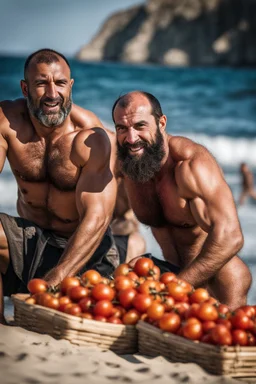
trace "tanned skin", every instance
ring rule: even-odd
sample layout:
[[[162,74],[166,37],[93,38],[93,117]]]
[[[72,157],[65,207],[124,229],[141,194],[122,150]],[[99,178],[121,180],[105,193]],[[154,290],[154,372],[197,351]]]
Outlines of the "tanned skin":
[[[207,285],[212,295],[233,309],[245,304],[247,295],[251,282],[251,275],[248,268],[237,255],[243,244],[243,237],[232,193],[224,178],[223,173],[214,158],[207,149],[184,137],[172,136],[166,133],[167,118],[163,114],[159,120],[158,127],[163,138],[163,147],[165,152],[160,169],[148,182],[136,182],[124,174],[125,185],[132,208],[140,222],[151,227],[154,236],[161,248],[165,259],[182,268],[179,277],[186,280],[196,287]],[[117,141],[120,146],[129,145],[129,155],[140,158],[144,151],[144,143],[154,143],[156,139],[157,124],[149,99],[139,91],[135,91],[126,96],[128,101],[125,106],[119,103],[115,106],[113,114],[117,135]]]
[[[64,277],[75,275],[85,265],[99,245],[110,222],[115,204],[117,187],[116,180],[113,176],[115,157],[113,135],[106,132],[97,116],[91,112],[74,105],[62,124],[52,127],[45,126],[32,115],[28,108],[26,99],[30,96],[36,106],[41,106],[44,114],[55,114],[62,104],[50,101],[60,98],[64,104],[70,96],[73,83],[67,63],[60,56],[58,61],[50,63],[37,63],[32,59],[29,68],[26,81],[22,79],[21,84],[24,99],[12,101],[5,101],[0,104],[0,172],[7,158],[17,182],[18,189],[17,210],[20,216],[32,221],[42,228],[52,230],[57,234],[70,239],[57,266],[43,277],[52,286],[59,284]],[[5,274],[9,264],[9,253],[7,240],[1,224],[0,227],[0,275]],[[0,312],[0,321],[4,322],[2,301]],[[2,297],[2,278],[0,278],[0,297]]]

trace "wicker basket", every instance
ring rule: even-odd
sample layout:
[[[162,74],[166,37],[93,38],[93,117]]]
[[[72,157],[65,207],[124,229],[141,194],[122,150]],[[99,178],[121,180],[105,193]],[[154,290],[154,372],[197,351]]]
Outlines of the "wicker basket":
[[[145,355],[154,356],[161,355],[174,362],[185,362],[183,363],[193,362],[198,364],[208,372],[217,375],[225,375],[245,380],[248,382],[252,381],[256,383],[256,347],[242,347],[238,346],[232,347],[216,346],[204,343],[192,341],[180,336],[165,332],[143,321],[139,321],[137,325],[138,333],[138,344],[139,352]]]
[[[138,351],[137,344],[137,331],[135,326],[115,324],[101,322],[74,316],[52,309],[32,304],[25,303],[25,299],[30,295],[19,294],[11,296],[14,304],[14,317],[15,325],[22,327],[29,330],[43,334],[48,334],[57,339],[66,339],[74,344],[83,346],[92,345],[105,349],[110,349],[117,353],[121,354],[134,353]]]

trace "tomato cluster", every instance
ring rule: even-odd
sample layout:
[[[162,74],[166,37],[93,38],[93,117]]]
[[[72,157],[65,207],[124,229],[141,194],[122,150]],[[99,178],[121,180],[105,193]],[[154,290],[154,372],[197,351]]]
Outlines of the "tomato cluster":
[[[117,324],[134,325],[140,320],[148,322],[164,331],[174,333],[189,339],[219,345],[231,345],[252,346],[256,345],[256,306],[246,305],[231,312],[228,307],[210,296],[207,290],[203,288],[194,289],[189,283],[179,278],[172,272],[167,272],[160,275],[160,270],[149,258],[139,258],[132,269],[128,264],[120,264],[115,271],[112,279],[103,278],[96,270],[88,270],[80,277],[66,277],[59,286],[56,292],[52,292],[45,281],[41,279],[32,279],[28,284],[28,289],[31,294],[26,300],[29,304],[36,304],[55,309],[68,314],[88,319]]]

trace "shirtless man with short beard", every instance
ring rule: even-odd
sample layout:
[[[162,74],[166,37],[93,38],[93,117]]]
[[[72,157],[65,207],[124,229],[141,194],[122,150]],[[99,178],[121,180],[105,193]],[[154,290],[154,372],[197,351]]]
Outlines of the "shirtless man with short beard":
[[[117,134],[118,156],[131,206],[140,222],[151,227],[153,235],[161,247],[165,260],[169,262],[170,270],[179,268],[179,277],[186,280],[196,287],[207,285],[210,293],[223,303],[234,309],[246,303],[248,290],[251,284],[251,274],[247,267],[237,255],[243,244],[243,238],[233,197],[231,191],[224,178],[222,171],[213,157],[206,148],[184,137],[168,135],[166,131],[167,118],[163,113],[159,102],[153,95],[139,91],[135,91],[120,97],[114,104],[112,114]]]
[[[34,277],[42,277],[51,285],[57,285],[66,276],[75,275],[84,268],[101,267],[101,261],[112,245],[112,236],[109,227],[116,199],[117,184],[113,173],[115,157],[111,147],[112,136],[107,134],[98,118],[91,112],[72,104],[71,91],[74,82],[71,78],[69,64],[65,57],[56,51],[44,49],[31,54],[26,61],[24,71],[24,80],[20,81],[24,99],[5,101],[0,104],[0,172],[7,157],[17,182],[18,190],[17,210],[20,217],[16,218],[0,213],[0,322],[4,322],[2,296],[24,291],[29,280]]]

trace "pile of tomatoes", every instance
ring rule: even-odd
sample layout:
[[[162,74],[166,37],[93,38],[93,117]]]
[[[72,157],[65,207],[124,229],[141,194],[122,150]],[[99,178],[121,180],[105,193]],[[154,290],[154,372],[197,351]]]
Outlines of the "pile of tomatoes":
[[[132,269],[128,264],[120,264],[115,271],[112,279],[103,278],[96,270],[88,270],[79,277],[66,277],[54,293],[45,280],[39,279],[33,279],[28,282],[28,289],[31,295],[25,300],[31,304],[36,304],[55,309],[68,314],[88,319],[117,324],[134,325],[140,320],[148,322],[164,331],[173,333],[189,339],[219,345],[231,345],[252,346],[256,345],[256,306],[246,305],[231,312],[228,307],[210,296],[207,290],[203,288],[194,289],[188,282],[180,279],[172,272],[167,272],[160,275],[160,271],[150,258],[139,258]]]

